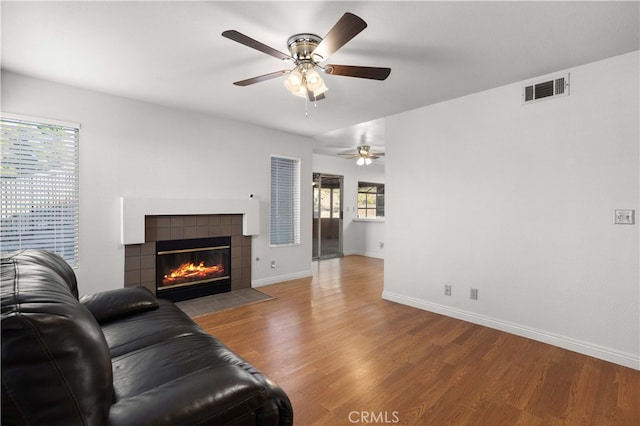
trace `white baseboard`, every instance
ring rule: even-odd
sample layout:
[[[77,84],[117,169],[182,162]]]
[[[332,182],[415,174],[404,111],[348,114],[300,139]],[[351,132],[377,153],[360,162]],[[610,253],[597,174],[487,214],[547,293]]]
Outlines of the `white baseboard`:
[[[505,321],[467,311],[457,309],[385,290],[382,295],[383,299],[409,306],[477,324],[552,345],[634,369],[640,371],[640,356],[604,347],[594,344],[577,340],[571,338]]]
[[[312,270],[302,271],[294,273],[265,278],[256,280],[252,280],[252,287],[260,287],[264,286],[297,279],[310,277],[314,276]]]
[[[344,254],[345,256],[350,255],[356,255],[375,258],[382,259],[384,259],[384,254],[382,253],[369,251],[353,250],[355,251],[345,252]]]

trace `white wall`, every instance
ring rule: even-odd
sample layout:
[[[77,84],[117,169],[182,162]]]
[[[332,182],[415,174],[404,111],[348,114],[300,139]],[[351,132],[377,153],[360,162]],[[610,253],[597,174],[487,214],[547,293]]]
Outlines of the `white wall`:
[[[639,225],[613,225],[613,209],[639,209],[639,54],[635,52],[571,69],[571,95],[521,106],[521,82],[389,117],[386,124],[386,147],[387,231],[384,298],[518,334],[640,369],[640,282]],[[479,300],[469,299],[470,287],[479,288]],[[453,285],[453,296],[444,296],[444,283]]]
[[[345,254],[354,254],[382,259],[384,259],[385,229],[385,224],[384,219],[354,219],[349,226],[352,237],[355,242],[353,252]]]
[[[269,248],[270,154],[279,154],[301,158],[301,179],[311,175],[311,139],[248,125],[202,114],[159,106],[57,84],[2,71],[2,111],[12,113],[80,123],[80,265],[77,271],[80,290],[83,294],[122,287],[124,272],[124,248],[120,243],[120,197],[244,199],[252,193],[260,202],[260,235],[253,238],[252,282],[262,284],[311,275],[311,210],[303,209],[301,219],[302,245],[292,247]],[[301,205],[311,205],[311,187],[302,185]],[[279,266],[275,269],[269,268],[272,260]]]
[[[385,221],[363,221],[357,220],[357,200],[358,182],[385,183],[385,170],[384,165],[376,163],[366,166],[357,166],[354,160],[349,160],[323,155],[313,154],[313,172],[338,175],[343,176],[343,251],[345,255],[360,255],[379,258],[384,258],[384,244],[381,248],[379,242],[385,243]]]

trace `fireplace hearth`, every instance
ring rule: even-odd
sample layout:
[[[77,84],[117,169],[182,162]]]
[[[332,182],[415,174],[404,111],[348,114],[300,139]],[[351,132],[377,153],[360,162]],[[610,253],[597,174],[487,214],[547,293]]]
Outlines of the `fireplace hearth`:
[[[156,293],[158,297],[167,299],[175,302],[208,295],[231,291],[231,237],[214,237],[210,238],[186,239],[162,241],[156,241]]]

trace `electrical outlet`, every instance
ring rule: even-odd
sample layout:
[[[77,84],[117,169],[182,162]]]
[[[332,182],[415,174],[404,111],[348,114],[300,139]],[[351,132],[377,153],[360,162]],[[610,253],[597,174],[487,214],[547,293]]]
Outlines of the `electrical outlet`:
[[[614,224],[624,224],[633,225],[635,221],[635,210],[614,210]]]
[[[445,284],[445,295],[447,296],[451,296],[452,294],[452,288],[451,284]]]
[[[471,288],[470,293],[470,298],[473,300],[478,300],[478,289],[474,288]]]

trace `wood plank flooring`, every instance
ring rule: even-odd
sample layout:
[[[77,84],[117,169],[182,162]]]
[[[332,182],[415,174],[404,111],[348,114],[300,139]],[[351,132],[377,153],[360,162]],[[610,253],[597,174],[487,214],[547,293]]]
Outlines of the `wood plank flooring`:
[[[275,300],[200,317],[195,320],[208,332],[216,336],[283,387],[293,401],[295,425],[405,424],[410,425],[640,425],[640,372],[524,338],[387,301],[382,300],[383,260],[358,256],[314,262],[314,277],[261,287],[262,292],[274,296]]]

